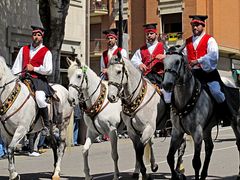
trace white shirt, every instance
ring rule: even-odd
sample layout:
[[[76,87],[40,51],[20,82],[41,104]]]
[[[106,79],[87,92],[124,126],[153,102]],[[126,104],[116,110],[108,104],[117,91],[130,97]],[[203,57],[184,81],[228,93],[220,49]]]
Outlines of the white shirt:
[[[139,69],[139,65],[143,63],[142,62],[141,52],[139,48],[134,54],[131,60],[132,64],[137,68]],[[146,42],[148,50],[150,54],[152,54],[158,43],[157,39],[153,44],[147,43]]]
[[[219,51],[217,43],[213,37],[210,37],[207,44],[207,54],[203,56],[198,59],[198,63],[200,64],[202,69],[207,72],[210,72],[216,69],[219,56]],[[194,49],[196,49],[200,41],[205,34],[205,32],[204,32],[199,36],[193,36],[192,38]],[[187,50],[185,47],[184,53],[187,55]],[[198,67],[193,67],[196,68]]]
[[[113,54],[118,47],[115,43],[115,45],[113,47],[108,49],[108,59],[110,60],[112,58]],[[100,62],[101,70],[102,71],[105,67],[106,69],[103,56],[102,54]],[[127,53],[125,49],[122,49],[121,52],[122,57],[126,58],[127,60],[128,58],[128,57]]]
[[[43,64],[38,67],[34,67],[34,72],[44,75],[50,75],[52,72],[52,53],[49,51],[47,51],[44,57]],[[16,74],[22,71],[23,55],[23,47],[22,47],[19,52],[16,58],[13,66],[12,69],[13,74]],[[41,45],[35,48],[31,45],[30,48],[30,59],[32,59],[35,54],[45,45],[41,44],[39,44]]]

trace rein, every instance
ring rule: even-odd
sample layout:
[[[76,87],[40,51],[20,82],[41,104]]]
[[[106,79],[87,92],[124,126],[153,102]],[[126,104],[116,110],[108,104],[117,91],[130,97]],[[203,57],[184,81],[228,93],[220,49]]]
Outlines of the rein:
[[[85,65],[84,67],[80,67],[83,71],[83,79],[80,84],[79,86],[74,84],[69,84],[69,87],[73,87],[78,93],[78,100],[81,102],[79,103],[84,105],[83,109],[86,114],[92,119],[95,130],[100,134],[101,134],[97,128],[93,120],[94,120],[97,115],[109,104],[109,100],[103,107],[104,99],[105,101],[107,91],[106,90],[106,86],[102,83],[102,79],[101,79],[96,88],[91,94],[90,96],[89,96],[85,99],[83,99],[83,90],[82,86],[85,79],[88,88],[88,78],[86,73],[87,69],[87,68]],[[100,93],[98,97],[94,103],[90,107],[86,107],[86,101],[90,100],[97,91],[99,88],[100,86]]]
[[[108,85],[112,85],[116,87],[117,87],[118,91],[117,93],[118,97],[122,99],[123,112],[127,115],[133,118],[137,112],[143,108],[144,106],[148,104],[156,92],[156,88],[154,91],[151,97],[140,107],[141,104],[146,94],[147,90],[147,83],[143,76],[141,75],[140,79],[136,87],[132,92],[131,94],[126,97],[124,97],[123,92],[121,92],[123,88],[123,79],[125,74],[128,82],[128,75],[126,70],[124,61],[122,60],[123,61],[117,60],[119,61],[110,62],[110,65],[119,64],[123,65],[122,66],[122,77],[120,83],[115,82],[111,81],[108,82]],[[133,97],[137,90],[138,90],[141,83],[142,81],[142,86],[138,94],[134,100],[132,100]]]

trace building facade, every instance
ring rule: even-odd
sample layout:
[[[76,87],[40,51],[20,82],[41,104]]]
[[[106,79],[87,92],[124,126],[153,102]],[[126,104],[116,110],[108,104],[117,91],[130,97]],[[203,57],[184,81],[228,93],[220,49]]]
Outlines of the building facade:
[[[219,69],[229,71],[231,68],[231,63],[240,60],[240,0],[232,0],[230,4],[228,0],[123,0],[123,17],[124,31],[128,36],[123,40],[128,43],[128,49],[130,57],[145,41],[144,31],[142,25],[147,23],[158,22],[158,31],[162,40],[166,40],[169,45],[183,44],[183,40],[192,35],[191,29],[189,15],[200,14],[209,16],[206,22],[206,32],[213,36],[219,44],[220,55],[219,64]],[[91,7],[92,5],[90,24],[90,37],[91,41],[90,46],[90,65],[98,74],[99,72],[100,56],[102,51],[107,48],[102,31],[109,28],[117,27],[118,17],[118,0],[91,0]],[[98,7],[98,13],[93,9]]]
[[[30,43],[31,41],[31,25],[41,26],[41,23],[38,11],[38,0],[17,0],[13,2],[12,0],[4,0],[0,2],[0,7],[1,11],[0,16],[0,45],[1,47],[0,54],[5,57],[6,61],[9,65],[13,64],[13,63],[18,52],[21,47]],[[64,41],[62,45],[61,56],[61,82],[65,87],[68,83],[67,76],[67,67],[66,57],[77,57],[86,62],[86,10],[86,1],[78,0],[71,0],[69,8],[68,15],[66,19],[65,32],[65,36]]]

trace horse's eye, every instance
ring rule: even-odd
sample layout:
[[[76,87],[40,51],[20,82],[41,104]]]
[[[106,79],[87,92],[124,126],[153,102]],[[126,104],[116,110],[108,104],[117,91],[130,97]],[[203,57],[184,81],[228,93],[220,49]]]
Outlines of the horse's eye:
[[[81,78],[81,75],[77,75],[77,78]]]
[[[118,71],[117,72],[118,75],[121,74],[122,71],[120,70]]]
[[[179,59],[177,62],[176,60],[176,65],[179,65],[180,63]]]

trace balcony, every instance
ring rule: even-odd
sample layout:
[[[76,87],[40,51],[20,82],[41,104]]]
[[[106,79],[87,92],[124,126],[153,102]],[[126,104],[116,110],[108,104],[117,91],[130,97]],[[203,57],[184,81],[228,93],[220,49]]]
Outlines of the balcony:
[[[100,57],[103,51],[107,49],[106,39],[92,39],[94,40],[90,40],[90,56],[93,57]]]
[[[90,9],[90,15],[91,17],[98,16],[103,16],[108,14],[108,12],[107,5],[100,0],[91,0]]]
[[[160,35],[162,40],[165,40],[169,46],[182,45],[183,41],[182,34],[184,33],[180,32],[173,32],[171,33],[165,33]]]

